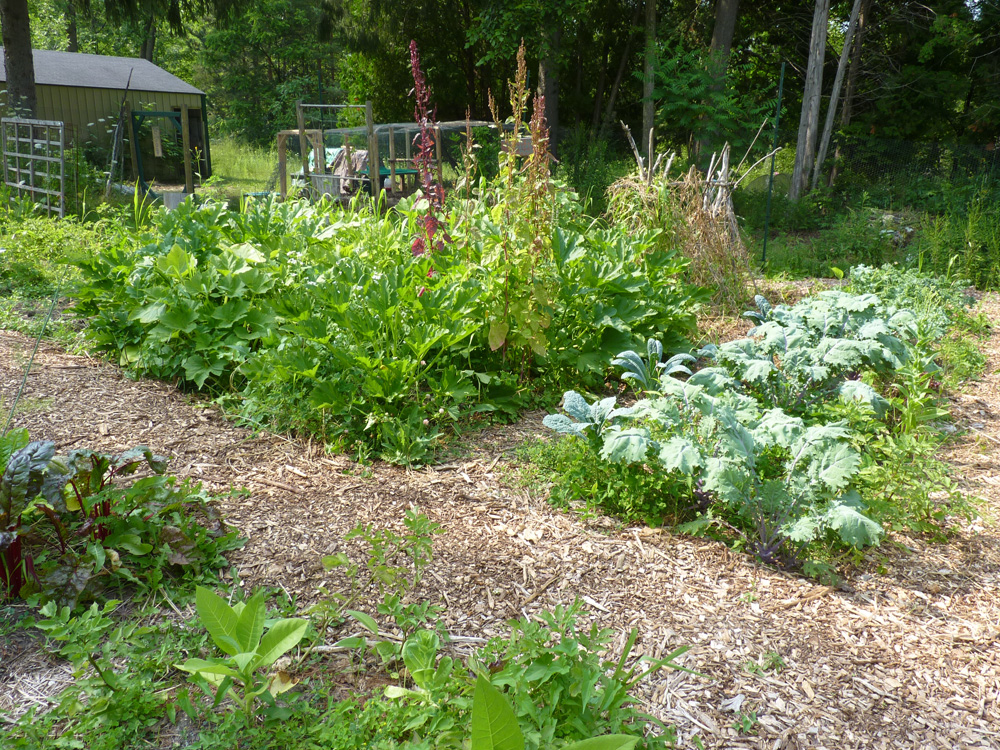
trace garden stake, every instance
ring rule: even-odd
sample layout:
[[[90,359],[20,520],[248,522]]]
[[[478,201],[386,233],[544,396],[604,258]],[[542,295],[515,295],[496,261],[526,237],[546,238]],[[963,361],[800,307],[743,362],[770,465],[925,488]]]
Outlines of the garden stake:
[[[779,129],[785,67],[786,63],[782,62],[779,80],[779,88],[775,116],[775,123],[772,147],[771,165],[766,206],[764,228],[764,235],[762,255],[762,264],[766,262],[766,253],[768,237],[771,202],[773,190],[774,171],[775,167],[775,156]]]

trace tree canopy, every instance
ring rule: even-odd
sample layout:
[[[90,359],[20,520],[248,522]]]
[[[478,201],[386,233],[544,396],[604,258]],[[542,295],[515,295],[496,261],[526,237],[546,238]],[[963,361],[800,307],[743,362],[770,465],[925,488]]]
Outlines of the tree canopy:
[[[530,85],[545,86],[547,115],[558,132],[585,131],[591,137],[617,135],[617,120],[624,120],[638,132],[643,119],[643,69],[649,18],[655,18],[655,70],[652,96],[659,144],[698,148],[724,139],[741,143],[751,138],[773,107],[781,62],[789,66],[784,90],[783,141],[794,145],[808,66],[815,0],[769,0],[741,4],[728,0],[516,0],[417,0],[403,3],[386,0],[256,0],[238,5],[231,0],[29,0],[32,43],[37,47],[146,57],[209,92],[215,126],[251,141],[270,142],[275,130],[294,122],[294,101],[373,101],[377,120],[408,120],[412,111],[407,49],[411,39],[417,41],[440,118],[488,117],[488,92],[499,94],[513,71],[513,58],[523,39],[529,59]],[[864,0],[857,38],[853,41],[836,123],[842,132],[900,139],[986,144],[1000,138],[1000,0]],[[823,48],[820,110],[828,105],[853,1],[832,0]],[[24,0],[0,0],[0,6],[12,6]]]

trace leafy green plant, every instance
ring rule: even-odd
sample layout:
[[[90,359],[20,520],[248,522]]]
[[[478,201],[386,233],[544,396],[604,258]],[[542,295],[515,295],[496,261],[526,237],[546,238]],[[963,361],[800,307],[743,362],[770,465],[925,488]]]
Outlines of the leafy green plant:
[[[101,608],[95,601],[90,608],[75,616],[69,606],[58,607],[54,601],[49,601],[39,609],[39,613],[45,619],[29,621],[26,625],[35,627],[44,632],[50,640],[64,644],[58,650],[59,655],[70,660],[78,670],[83,663],[90,663],[106,682],[110,683],[105,672],[94,662],[92,654],[97,648],[100,642],[114,627],[114,622],[109,616],[121,604],[120,600],[108,600]]]
[[[77,292],[76,314],[90,318],[88,332],[94,347],[142,373],[166,379],[181,377],[201,388],[208,381],[219,385],[229,376],[235,363],[243,362],[274,323],[267,299],[276,282],[266,256],[249,243],[227,243],[219,227],[226,208],[221,204],[198,204],[186,201],[177,211],[163,213],[156,228],[159,236],[146,236],[142,249],[113,248],[93,255],[78,264],[87,282]]]
[[[361,567],[342,552],[321,558],[324,567],[329,570],[339,569],[348,580],[348,592],[323,590],[324,598],[309,610],[318,620],[317,630],[323,634],[331,624],[351,617],[376,638],[372,648],[384,663],[394,662],[404,652],[409,636],[428,624],[436,622],[442,609],[425,601],[403,602],[403,596],[419,584],[425,570],[433,558],[433,536],[443,532],[442,527],[417,510],[409,509],[404,516],[405,534],[399,534],[387,529],[378,530],[370,525],[358,526],[348,532],[344,539],[361,539],[366,545],[365,567],[369,576],[366,582],[359,577]],[[376,607],[378,614],[392,619],[403,635],[401,640],[378,640],[380,629],[375,619],[366,613],[350,609],[369,585],[375,585],[381,598]],[[360,636],[352,636],[337,642],[342,647],[365,649],[369,640]]]
[[[549,415],[544,421],[552,430],[591,438],[597,456],[606,461],[649,466],[650,470],[674,474],[688,483],[691,494],[727,509],[753,531],[746,541],[751,551],[765,561],[776,562],[787,542],[802,545],[835,531],[845,543],[860,546],[879,542],[882,529],[863,514],[863,501],[851,485],[861,460],[848,441],[850,433],[841,423],[809,425],[777,408],[764,410],[752,399],[732,394],[710,395],[703,379],[693,376],[686,383],[671,377],[662,378],[659,398],[641,400],[627,410],[614,410],[614,398],[601,407],[610,418],[602,422],[577,422],[560,415]],[[576,408],[578,399],[567,394],[568,414],[579,417],[584,411]]]
[[[767,671],[772,671],[777,674],[779,673],[787,666],[783,658],[776,652],[766,652],[757,660],[749,660],[743,664],[744,670],[752,674],[762,674]]]
[[[901,309],[906,309],[937,330],[942,332],[954,323],[960,323],[967,310],[975,301],[967,292],[968,282],[955,275],[942,276],[914,269],[907,269],[889,265],[879,267],[861,265],[851,268],[848,290],[855,294],[875,294],[881,299],[888,300]]]
[[[196,575],[225,563],[220,552],[237,544],[235,534],[209,531],[194,521],[192,516],[206,501],[186,485],[176,486],[173,479],[163,475],[167,462],[142,446],[113,457],[85,449],[72,451],[65,457],[56,456],[54,443],[42,441],[29,442],[26,430],[14,430],[0,439],[0,548],[3,554],[2,580],[7,597],[37,593],[71,607],[82,597],[95,595],[111,580],[127,581],[139,587],[158,588],[172,566]],[[124,487],[117,482],[137,472],[142,467],[153,473]]]
[[[592,449],[584,442],[569,436],[554,439],[538,438],[523,445],[519,452],[527,463],[519,468],[519,482],[533,491],[545,487],[550,502],[561,507],[571,508],[585,514],[601,511],[614,514],[626,520],[640,520],[651,526],[673,525],[689,519],[693,510],[689,483],[671,475],[646,470],[645,465],[595,461]]]
[[[261,671],[269,668],[283,655],[297,646],[304,637],[309,624],[305,619],[287,618],[268,623],[263,592],[258,592],[245,602],[238,602],[232,606],[215,593],[203,587],[197,587],[196,604],[199,617],[215,644],[226,656],[206,659],[191,658],[176,667],[191,674],[192,678],[214,688],[216,706],[227,697],[232,698],[248,725],[258,712],[258,699],[263,703],[263,713],[268,718],[279,719],[287,713],[275,705],[275,698],[294,687],[295,683],[287,673],[278,671],[265,678]]]
[[[550,178],[539,155],[530,180],[515,169],[472,187],[438,214],[436,236],[450,238],[432,252],[413,255],[413,238],[426,235],[426,216],[420,195],[402,200],[387,213],[361,201],[351,209],[292,201],[246,200],[235,210],[211,201],[187,201],[178,212],[154,212],[151,222],[77,262],[84,280],[73,311],[86,321],[89,344],[137,374],[176,380],[187,387],[210,392],[254,424],[315,435],[331,447],[408,464],[426,462],[466,420],[507,419],[549,387],[596,386],[604,380],[611,356],[657,333],[669,348],[679,348],[695,330],[695,313],[706,294],[683,283],[684,259],[649,233],[634,233],[584,218],[575,195]]]
[[[747,735],[753,735],[757,733],[759,725],[759,721],[756,712],[752,711],[746,712],[740,711],[737,715],[736,719],[731,725],[737,732]]]
[[[588,739],[604,732],[641,734],[643,725],[650,724],[662,733],[644,739],[645,747],[662,747],[673,741],[673,731],[632,706],[634,689],[643,678],[664,666],[691,672],[675,662],[688,648],[683,647],[658,660],[643,657],[630,665],[629,660],[638,635],[635,629],[629,634],[619,659],[610,659],[603,655],[610,642],[611,632],[595,625],[579,626],[580,606],[576,604],[540,614],[540,621],[524,619],[511,622],[511,635],[506,639],[493,639],[477,656],[480,674],[490,673],[489,680],[495,687],[508,689],[527,748],[549,747],[555,742]]]
[[[875,295],[851,295],[840,292],[822,292],[791,307],[772,308],[762,296],[756,299],[758,309],[744,314],[759,324],[747,337],[703,349],[741,383],[743,389],[763,402],[803,416],[818,405],[835,397],[862,401],[877,413],[884,414],[889,403],[869,385],[855,376],[862,371],[887,374],[903,366],[910,354],[905,341],[917,335],[917,320],[907,311],[884,307]]]
[[[476,683],[472,707],[471,732],[471,750],[524,750],[526,746],[525,740],[518,724],[516,715],[499,690],[487,679],[479,674]],[[639,741],[639,736],[621,735],[606,735],[570,743],[563,746],[567,750],[632,750]]]

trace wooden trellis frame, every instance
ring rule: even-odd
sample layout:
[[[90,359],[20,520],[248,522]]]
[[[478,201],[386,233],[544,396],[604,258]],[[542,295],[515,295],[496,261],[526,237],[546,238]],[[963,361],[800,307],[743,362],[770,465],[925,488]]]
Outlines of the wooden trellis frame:
[[[44,205],[48,216],[57,213],[61,217],[65,215],[65,124],[60,121],[54,121],[12,118],[1,118],[4,182],[20,196],[26,195],[40,205]]]
[[[298,129],[280,131],[277,135],[277,146],[279,161],[279,187],[281,199],[287,199],[287,176],[286,172],[287,156],[287,141],[290,136],[298,136],[301,150],[302,168],[302,176],[306,186],[311,184],[310,171],[308,161],[310,147],[315,152],[315,174],[325,175],[325,149],[322,130],[310,129],[305,128],[305,109],[331,110],[350,109],[362,110],[365,114],[365,125],[368,143],[369,177],[372,187],[372,194],[376,196],[381,188],[378,143],[375,133],[371,101],[367,101],[364,105],[338,105],[310,104],[299,101],[296,106]],[[345,179],[363,180],[353,176]]]

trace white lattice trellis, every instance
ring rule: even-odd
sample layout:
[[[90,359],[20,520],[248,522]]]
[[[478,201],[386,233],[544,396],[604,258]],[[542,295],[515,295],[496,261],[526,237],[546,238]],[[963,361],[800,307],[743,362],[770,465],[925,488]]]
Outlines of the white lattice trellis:
[[[4,183],[20,196],[26,196],[44,207],[49,216],[56,212],[60,217],[65,215],[65,128],[63,122],[9,118],[1,119],[4,174]]]

